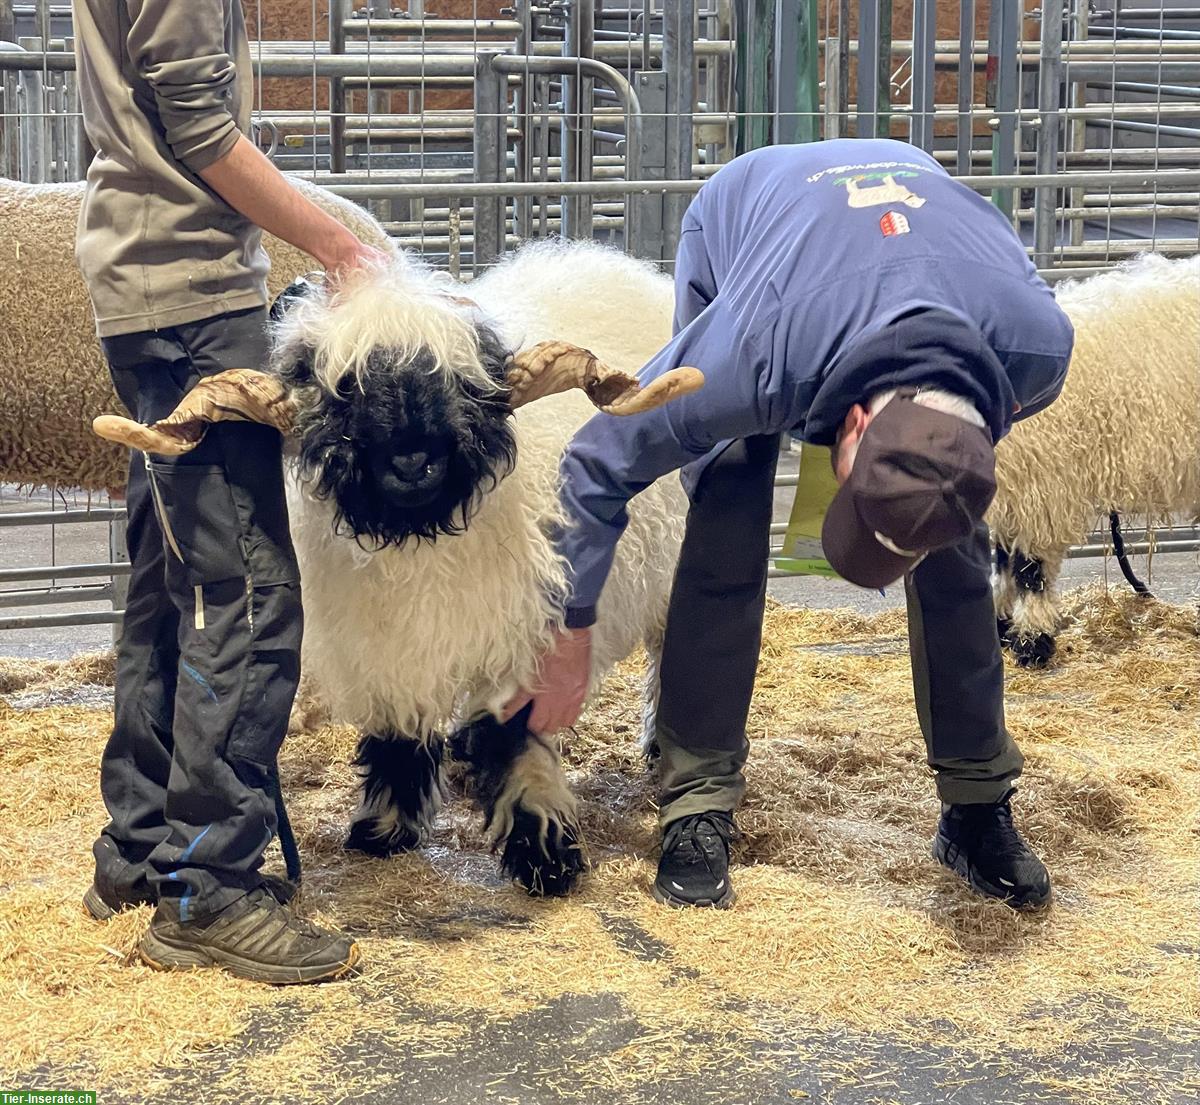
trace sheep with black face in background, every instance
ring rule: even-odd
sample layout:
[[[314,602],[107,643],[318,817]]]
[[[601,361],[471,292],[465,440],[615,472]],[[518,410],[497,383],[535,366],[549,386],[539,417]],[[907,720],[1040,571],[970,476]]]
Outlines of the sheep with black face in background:
[[[1075,348],[1062,396],[1044,412],[1018,424],[997,449],[998,494],[988,516],[998,548],[994,600],[1001,634],[1022,666],[1040,666],[1050,660],[1060,619],[1056,581],[1067,549],[1085,537],[1099,519],[1118,514],[1146,516],[1149,525],[1169,524],[1173,515],[1195,518],[1200,512],[1200,256],[1174,261],[1147,254],[1105,274],[1057,286],[1056,296],[1075,326]]]
[[[99,431],[155,453],[186,449],[207,421],[236,415],[266,421],[292,433],[295,476],[290,490],[292,531],[300,563],[306,618],[303,669],[337,719],[358,725],[362,794],[347,843],[380,856],[416,847],[426,835],[438,802],[446,733],[458,729],[453,751],[465,760],[504,869],[535,893],[565,893],[584,866],[576,815],[555,742],[527,731],[528,708],[506,725],[494,719],[499,705],[535,677],[537,660],[560,625],[567,578],[550,536],[562,522],[557,491],[559,459],[571,435],[596,409],[630,415],[701,385],[699,372],[679,368],[643,390],[618,370],[636,372],[668,338],[672,283],[649,266],[596,245],[529,247],[470,285],[467,303],[459,286],[408,257],[331,296],[319,290],[282,304],[270,374],[230,372],[200,383],[171,418],[148,429],[111,416],[97,420]],[[679,482],[668,478],[637,497],[599,608],[593,643],[593,683],[643,642],[654,657],[660,641],[687,504]]]

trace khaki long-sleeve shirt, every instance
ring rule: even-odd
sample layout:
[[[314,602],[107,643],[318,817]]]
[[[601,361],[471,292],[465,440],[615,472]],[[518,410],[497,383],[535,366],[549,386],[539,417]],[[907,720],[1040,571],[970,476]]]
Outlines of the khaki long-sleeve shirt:
[[[261,232],[214,193],[197,174],[230,152],[241,134],[249,131],[252,98],[252,70],[241,0],[73,0],[81,106],[88,136],[97,153],[87,173],[87,188],[78,226],[76,256],[88,284],[101,337],[168,327],[265,304],[268,260],[261,247]]]

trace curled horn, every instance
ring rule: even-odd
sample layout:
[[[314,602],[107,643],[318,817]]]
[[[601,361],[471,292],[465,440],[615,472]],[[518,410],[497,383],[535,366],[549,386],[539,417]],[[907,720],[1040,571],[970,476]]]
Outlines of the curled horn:
[[[606,365],[588,350],[565,342],[552,341],[540,343],[519,353],[513,359],[505,378],[511,392],[510,406],[514,409],[541,398],[576,388],[582,389],[597,408],[604,413],[621,416],[637,414],[657,408],[679,397],[699,390],[704,384],[704,375],[696,368],[682,367],[667,372],[643,387],[636,378]]]
[[[171,456],[188,452],[200,442],[209,424],[222,421],[250,421],[269,425],[286,434],[291,430],[293,407],[283,382],[276,376],[253,369],[232,369],[204,378],[187,394],[169,416],[151,425],[145,425],[124,417],[108,415],[97,417],[92,424],[94,432],[101,437],[137,450]]]

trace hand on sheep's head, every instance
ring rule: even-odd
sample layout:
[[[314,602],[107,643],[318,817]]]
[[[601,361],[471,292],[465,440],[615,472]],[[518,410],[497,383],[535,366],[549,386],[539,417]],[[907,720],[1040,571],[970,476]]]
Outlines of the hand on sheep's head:
[[[318,258],[325,269],[327,286],[330,292],[336,292],[342,284],[352,282],[357,274],[381,268],[391,263],[392,259],[386,252],[363,242],[352,233],[348,232],[325,255]]]

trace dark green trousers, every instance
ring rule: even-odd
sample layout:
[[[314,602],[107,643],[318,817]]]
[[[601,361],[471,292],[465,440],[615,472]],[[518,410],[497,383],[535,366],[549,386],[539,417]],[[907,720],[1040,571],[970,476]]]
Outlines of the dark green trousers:
[[[657,716],[657,736],[661,752],[660,818],[664,825],[682,816],[711,810],[734,811],[745,791],[742,770],[749,750],[746,727],[761,641],[767,579],[767,559],[779,438],[761,437],[735,442],[705,468],[695,485],[670,603],[661,670],[661,699]],[[966,541],[928,556],[906,582],[911,658],[916,709],[941,799],[952,803],[991,802],[1001,797],[1020,773],[1023,758],[1004,725],[1002,663],[991,598],[989,545],[986,527],[981,525]]]

